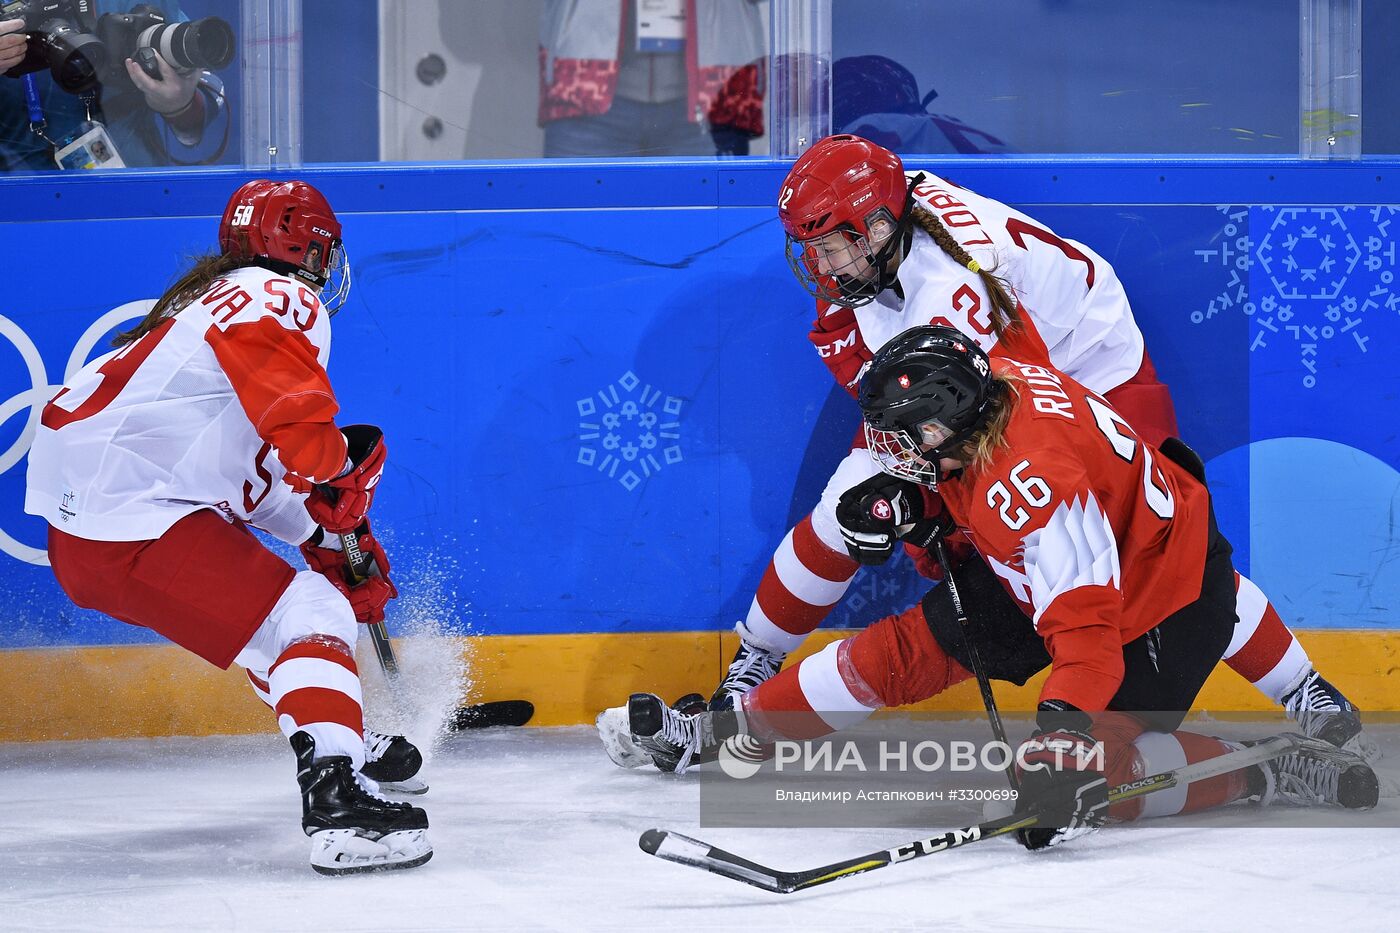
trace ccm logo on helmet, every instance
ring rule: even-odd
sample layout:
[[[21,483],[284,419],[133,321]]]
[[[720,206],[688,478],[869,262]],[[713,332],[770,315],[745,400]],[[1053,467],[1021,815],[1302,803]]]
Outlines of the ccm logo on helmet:
[[[312,225],[312,232],[329,238],[333,238],[333,234],[328,231]]]

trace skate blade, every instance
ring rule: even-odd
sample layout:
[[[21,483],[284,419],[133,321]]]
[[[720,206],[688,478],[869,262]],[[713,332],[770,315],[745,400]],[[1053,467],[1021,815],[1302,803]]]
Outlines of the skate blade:
[[[626,769],[635,769],[652,764],[651,756],[638,747],[632,739],[627,706],[605,709],[597,716],[595,723],[600,739],[609,758],[614,764]]]
[[[418,796],[426,794],[430,787],[422,781],[415,778],[411,778],[404,781],[396,782],[378,782],[379,791],[384,794]]]
[[[433,851],[424,829],[400,831],[386,834],[378,839],[372,839],[351,829],[322,830],[312,835],[311,867],[320,874],[333,876],[414,868],[432,859]]]

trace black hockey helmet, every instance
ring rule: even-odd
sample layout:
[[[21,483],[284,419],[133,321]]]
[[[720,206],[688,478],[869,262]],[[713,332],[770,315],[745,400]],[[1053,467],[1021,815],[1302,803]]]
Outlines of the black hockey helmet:
[[[911,328],[888,343],[877,353],[861,381],[859,400],[865,422],[865,433],[871,455],[885,472],[935,487],[940,477],[939,458],[953,455],[984,424],[999,394],[986,353],[971,339],[952,327],[930,325]]]

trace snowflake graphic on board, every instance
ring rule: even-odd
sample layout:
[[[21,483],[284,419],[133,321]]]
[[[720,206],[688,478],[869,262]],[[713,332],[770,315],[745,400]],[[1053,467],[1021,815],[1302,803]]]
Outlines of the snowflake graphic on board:
[[[577,401],[579,450],[576,462],[595,468],[631,492],[638,488],[643,480],[684,459],[679,442],[679,418],[683,404],[681,398],[667,395],[642,381],[629,370],[615,382]]]
[[[1310,389],[1317,385],[1318,362],[1322,354],[1368,351],[1369,336],[1364,332],[1368,314],[1400,311],[1400,294],[1395,289],[1397,248],[1392,229],[1396,206],[1341,206],[1307,207],[1219,205],[1216,209],[1226,220],[1212,240],[1213,248],[1194,251],[1201,260],[1228,272],[1227,280],[1205,309],[1192,311],[1189,319],[1199,325],[1217,314],[1237,308],[1252,319],[1251,353],[1282,344],[1296,348],[1303,387]],[[1250,282],[1262,287],[1263,294],[1250,294]]]

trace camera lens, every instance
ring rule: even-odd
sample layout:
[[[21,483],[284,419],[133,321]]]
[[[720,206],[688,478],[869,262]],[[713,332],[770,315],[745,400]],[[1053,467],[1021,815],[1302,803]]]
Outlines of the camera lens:
[[[137,42],[138,47],[152,47],[168,62],[177,68],[186,71],[197,69],[222,69],[232,61],[234,50],[234,38],[231,26],[223,19],[213,16],[187,23],[164,23],[150,27],[141,33]]]
[[[93,86],[107,64],[107,48],[96,36],[83,33],[61,20],[52,20],[41,25],[39,30],[44,58],[56,83],[67,93],[79,93]]]

